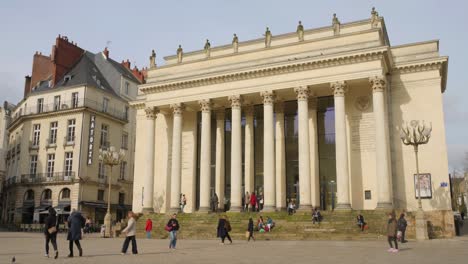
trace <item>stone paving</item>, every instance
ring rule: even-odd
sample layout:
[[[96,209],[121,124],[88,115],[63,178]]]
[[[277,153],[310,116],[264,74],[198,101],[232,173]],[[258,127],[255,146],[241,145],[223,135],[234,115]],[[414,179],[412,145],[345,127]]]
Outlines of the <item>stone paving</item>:
[[[18,264],[49,263],[110,263],[114,264],[123,263],[204,263],[266,263],[270,264],[281,263],[344,263],[348,264],[361,263],[396,263],[400,264],[409,263],[419,263],[423,264],[438,263],[465,263],[468,258],[468,237],[458,237],[453,239],[418,242],[411,241],[402,245],[399,253],[388,253],[386,241],[289,241],[260,241],[247,243],[246,241],[236,241],[231,245],[220,245],[218,240],[179,240],[177,250],[168,250],[168,240],[152,239],[138,239],[139,255],[120,255],[120,250],[123,240],[122,238],[109,239],[99,238],[94,235],[85,238],[82,242],[84,256],[71,259],[66,258],[68,251],[68,242],[62,233],[58,239],[60,256],[58,260],[44,258],[44,244],[43,235],[36,233],[22,233],[0,232],[0,263],[10,263],[14,255]]]

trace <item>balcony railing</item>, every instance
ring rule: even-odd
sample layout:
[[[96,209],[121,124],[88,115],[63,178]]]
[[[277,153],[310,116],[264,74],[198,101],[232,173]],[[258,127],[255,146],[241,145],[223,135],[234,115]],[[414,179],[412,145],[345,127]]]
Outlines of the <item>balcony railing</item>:
[[[71,171],[65,171],[63,172],[45,173],[27,174],[23,174],[21,177],[21,183],[28,184],[40,183],[57,182],[73,182],[75,178],[75,172]]]
[[[37,142],[31,141],[29,143],[29,148],[32,149],[37,149],[35,150],[39,149],[39,139]]]
[[[5,181],[5,186],[7,187],[13,185],[17,183],[17,178],[18,177],[14,176],[9,178]]]
[[[124,109],[118,109],[110,107],[104,107],[103,103],[97,102],[90,99],[81,98],[77,100],[71,100],[62,102],[60,107],[53,103],[49,104],[44,104],[41,109],[36,105],[27,108],[23,108],[22,107],[23,111],[17,112],[12,118],[11,124],[15,123],[16,120],[23,116],[28,116],[30,115],[47,113],[61,111],[77,108],[86,107],[98,112],[107,114],[112,116],[120,120],[129,121]]]
[[[56,148],[57,146],[57,139],[48,138],[47,141],[47,148]]]
[[[74,146],[75,144],[75,136],[65,136],[64,139],[64,146]]]
[[[98,183],[105,184],[109,183],[108,182],[107,180],[107,176],[102,175],[98,175]]]

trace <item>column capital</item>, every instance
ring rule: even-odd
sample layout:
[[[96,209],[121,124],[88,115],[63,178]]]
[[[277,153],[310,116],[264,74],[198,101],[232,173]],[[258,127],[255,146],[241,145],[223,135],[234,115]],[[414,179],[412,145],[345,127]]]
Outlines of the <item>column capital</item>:
[[[242,99],[240,95],[231,95],[233,96],[229,96],[228,99],[231,103],[231,107],[234,108],[240,108],[242,103]]]
[[[278,113],[284,113],[284,101],[277,101],[274,106],[275,112]]]
[[[185,106],[181,103],[177,103],[175,104],[171,104],[170,106],[173,110],[173,114],[176,115],[181,115],[184,107]]]
[[[254,105],[250,104],[251,105],[246,105],[244,108],[244,112],[246,116],[252,116],[254,113]]]
[[[263,103],[266,105],[272,105],[274,103],[275,99],[275,95],[274,91],[262,91],[264,92],[260,92],[260,94],[263,98]]]
[[[211,105],[212,107],[211,100],[209,99],[204,99],[199,101],[200,107],[202,112],[210,112],[211,110]]]
[[[145,110],[146,115],[147,119],[154,119],[156,118],[158,113],[159,113],[159,109],[155,107],[146,107]]]
[[[386,86],[386,78],[383,76],[374,76],[369,78],[369,81],[371,85],[373,92],[382,92],[385,90]]]
[[[333,91],[335,97],[343,97],[347,90],[347,82],[345,81],[339,81],[337,82],[331,83],[331,88]]]
[[[294,88],[294,90],[297,96],[297,100],[308,100],[309,94],[309,90],[307,86],[300,86],[302,87],[298,87]]]
[[[215,109],[216,120],[225,120],[225,108],[223,107],[224,108],[220,108],[216,110]]]

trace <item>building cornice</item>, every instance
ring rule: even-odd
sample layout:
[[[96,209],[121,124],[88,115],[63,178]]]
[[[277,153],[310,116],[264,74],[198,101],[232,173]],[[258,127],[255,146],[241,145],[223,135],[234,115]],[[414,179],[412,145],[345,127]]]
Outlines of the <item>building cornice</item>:
[[[447,71],[448,65],[448,57],[447,56],[431,59],[401,63],[395,64],[392,70],[392,73],[406,74],[420,72],[437,70],[440,71],[440,76],[442,80],[442,85],[441,89],[442,93],[445,92],[446,88]]]
[[[130,107],[135,108],[133,109],[139,110],[144,109],[146,107],[145,100],[139,99],[141,100],[132,101],[129,103]]]
[[[381,60],[388,53],[388,47],[378,47],[380,48],[369,49],[358,53],[342,54],[331,56],[322,56],[319,58],[310,58],[300,59],[267,67],[251,69],[246,71],[234,72],[219,75],[210,76],[206,76],[196,79],[191,79],[170,81],[166,81],[160,84],[156,83],[140,86],[140,90],[144,93],[147,94],[171,91],[178,89],[182,89],[203,86],[236,81],[265,77],[301,71],[311,70],[319,68],[323,68],[377,60]]]

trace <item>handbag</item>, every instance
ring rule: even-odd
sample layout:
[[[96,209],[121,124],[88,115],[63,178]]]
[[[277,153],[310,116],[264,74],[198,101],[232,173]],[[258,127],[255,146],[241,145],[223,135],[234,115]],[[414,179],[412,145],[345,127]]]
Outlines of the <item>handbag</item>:
[[[251,237],[250,236],[250,232],[248,231],[246,231],[245,236],[247,238]]]
[[[165,228],[165,230],[169,232],[172,231],[172,227],[168,225],[166,225]]]
[[[48,232],[49,234],[53,234],[53,233],[57,232],[57,230],[56,226],[52,226],[54,227],[48,228]]]
[[[397,231],[397,239],[399,239],[399,241],[402,237],[402,231]]]

